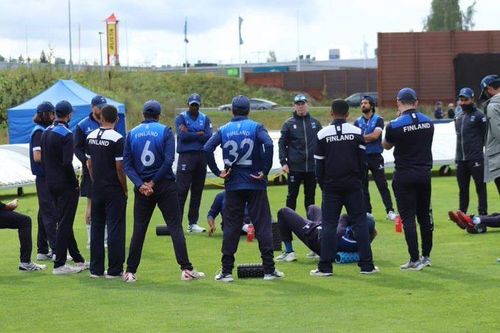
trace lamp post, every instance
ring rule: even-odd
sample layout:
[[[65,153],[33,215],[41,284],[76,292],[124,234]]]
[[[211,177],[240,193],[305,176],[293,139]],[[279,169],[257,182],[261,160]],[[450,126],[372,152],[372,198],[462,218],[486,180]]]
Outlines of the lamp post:
[[[103,71],[103,66],[102,49],[102,35],[105,33],[103,32],[98,32],[99,36],[100,44],[100,63],[101,71]]]

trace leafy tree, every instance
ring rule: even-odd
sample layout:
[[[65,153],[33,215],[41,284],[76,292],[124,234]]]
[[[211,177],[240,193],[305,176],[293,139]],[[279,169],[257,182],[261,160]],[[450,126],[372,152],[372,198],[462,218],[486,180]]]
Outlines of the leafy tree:
[[[267,59],[267,62],[272,63],[277,62],[277,59],[276,54],[274,50],[270,50],[269,53],[269,55]]]
[[[0,56],[0,62],[5,62],[5,58],[1,55]]]
[[[41,51],[40,59],[40,63],[48,63],[48,59],[47,58],[44,50]]]
[[[424,23],[424,31],[452,31],[471,30],[474,26],[473,18],[475,11],[475,7],[476,1],[465,10],[465,12],[460,9],[459,0],[432,0],[430,13]]]
[[[20,56],[18,58],[18,62],[20,63],[24,63],[24,59],[21,53]]]

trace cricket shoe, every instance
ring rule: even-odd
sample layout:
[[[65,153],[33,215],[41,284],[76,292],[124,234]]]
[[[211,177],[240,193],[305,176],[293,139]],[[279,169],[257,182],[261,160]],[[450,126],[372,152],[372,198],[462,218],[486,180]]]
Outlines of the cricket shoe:
[[[201,233],[206,231],[206,229],[196,224],[190,224],[188,228],[188,232],[193,233]]]
[[[280,270],[275,269],[274,272],[273,272],[269,274],[264,274],[263,280],[267,281],[279,279],[283,278],[285,276],[284,273],[279,271]]]
[[[466,229],[467,227],[467,223],[461,220],[459,217],[458,212],[460,211],[453,212],[455,211],[449,211],[448,214],[450,220],[455,223],[458,227],[462,229]]]
[[[397,214],[393,211],[389,211],[387,215],[387,220],[394,221],[395,221],[395,220],[397,216]]]
[[[74,264],[74,267],[78,269],[80,269],[80,271],[88,270],[90,265],[89,264],[89,263],[85,261],[86,262],[78,262]]]
[[[420,260],[416,260],[418,261],[409,261],[406,263],[400,266],[401,271],[402,270],[406,270],[419,271],[423,269],[425,267]]]
[[[226,274],[221,272],[217,274],[216,275],[214,279],[216,281],[229,283],[234,281],[232,274]]]
[[[311,276],[320,277],[331,277],[333,274],[333,272],[323,272],[318,269],[314,269],[316,270],[311,270],[310,273]]]
[[[127,283],[133,283],[137,281],[137,278],[135,274],[130,272],[125,272],[122,276],[122,280]]]
[[[287,253],[288,252],[283,252],[282,254],[275,258],[276,261],[281,262],[290,262],[297,261],[297,258],[295,252],[291,252]]]
[[[63,275],[76,274],[82,271],[80,270],[82,269],[69,265],[64,265],[53,269],[53,274],[56,275]]]
[[[30,272],[44,270],[48,267],[46,265],[42,265],[35,263],[32,262],[24,263],[21,262],[19,265],[19,270],[23,272]]]
[[[312,251],[307,254],[306,255],[307,258],[312,259],[319,259],[320,257],[319,255]]]
[[[426,256],[422,256],[420,260],[421,264],[425,267],[430,266],[428,267],[432,266],[432,263],[430,257]]]
[[[376,274],[380,272],[379,268],[377,266],[373,266],[373,269],[369,270],[361,270],[360,273],[361,274],[367,275]]]
[[[181,273],[181,280],[186,281],[197,280],[205,278],[205,274],[203,272],[199,272],[195,269],[193,268],[192,270],[184,269]]]
[[[37,258],[38,261],[52,261],[52,252],[50,251],[47,253],[38,253],[36,258]]]

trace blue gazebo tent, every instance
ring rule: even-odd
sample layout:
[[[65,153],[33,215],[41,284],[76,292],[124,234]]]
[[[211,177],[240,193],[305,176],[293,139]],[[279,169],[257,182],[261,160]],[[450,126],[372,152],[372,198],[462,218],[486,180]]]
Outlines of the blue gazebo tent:
[[[69,125],[73,131],[77,123],[82,119],[89,115],[91,108],[90,104],[93,97],[98,94],[80,85],[72,80],[59,80],[52,86],[38,95],[18,106],[8,109],[8,120],[9,138],[10,144],[29,143],[31,132],[34,126],[32,119],[35,113],[37,106],[44,101],[48,101],[55,104],[62,100],[67,100],[72,104],[75,110]],[[118,109],[120,117],[116,130],[125,136],[126,132],[125,111],[125,105],[106,97],[108,104],[114,105]]]

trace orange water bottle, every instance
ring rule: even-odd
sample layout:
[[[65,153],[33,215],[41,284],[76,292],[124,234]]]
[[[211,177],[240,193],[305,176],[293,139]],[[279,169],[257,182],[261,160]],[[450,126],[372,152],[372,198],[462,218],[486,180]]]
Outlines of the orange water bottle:
[[[255,237],[255,230],[253,224],[249,224],[248,226],[247,235],[247,240],[248,242],[252,242]]]
[[[403,221],[399,215],[398,215],[395,220],[395,230],[397,233],[401,233],[403,229]]]

